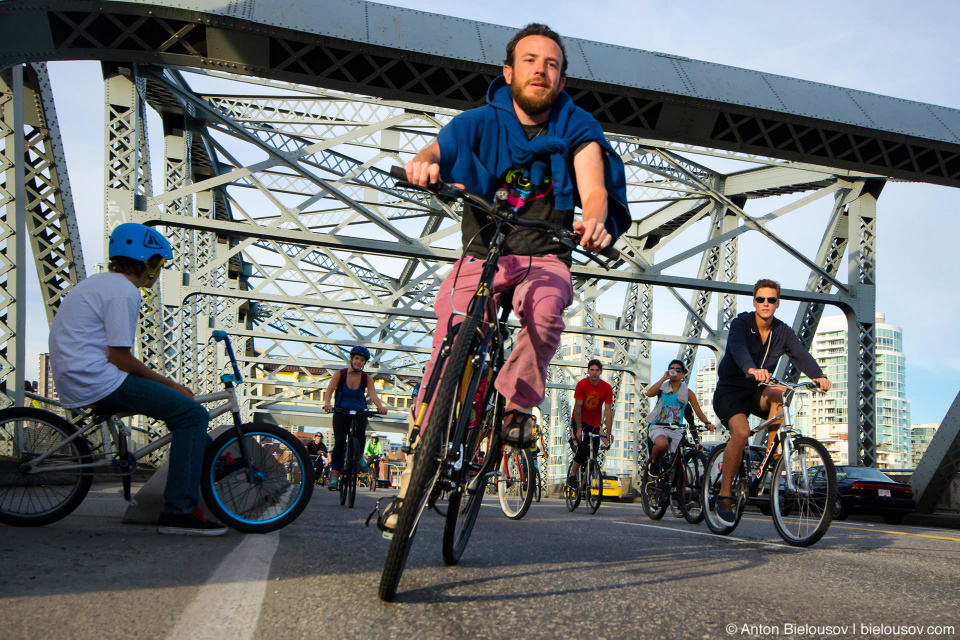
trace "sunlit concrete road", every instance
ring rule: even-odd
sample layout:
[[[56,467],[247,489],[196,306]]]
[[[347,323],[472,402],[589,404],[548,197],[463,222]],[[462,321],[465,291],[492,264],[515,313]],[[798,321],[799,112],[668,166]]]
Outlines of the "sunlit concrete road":
[[[458,567],[444,567],[439,551],[443,519],[429,512],[419,530],[395,604],[380,603],[376,593],[388,542],[363,523],[380,493],[359,493],[355,510],[339,506],[337,494],[318,490],[306,512],[292,526],[269,536],[246,536],[233,532],[222,538],[160,537],[153,527],[120,524],[125,506],[115,485],[97,485],[76,513],[54,525],[33,529],[0,527],[0,639],[67,638],[98,640],[106,638],[259,638],[285,640],[296,638],[415,638],[422,640],[445,638],[909,638],[960,637],[960,531],[849,521],[835,523],[821,542],[806,550],[783,545],[769,518],[750,512],[731,537],[722,538],[668,515],[658,523],[648,520],[639,505],[604,503],[594,516],[581,509],[569,514],[561,501],[544,499],[522,521],[507,521],[493,496],[483,507],[470,544]]]

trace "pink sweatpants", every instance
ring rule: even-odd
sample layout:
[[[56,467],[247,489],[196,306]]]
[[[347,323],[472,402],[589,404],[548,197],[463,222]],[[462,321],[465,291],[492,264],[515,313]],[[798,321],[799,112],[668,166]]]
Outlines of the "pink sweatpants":
[[[538,406],[544,399],[548,364],[556,352],[565,326],[562,317],[564,309],[572,303],[573,291],[569,267],[553,255],[541,257],[517,256],[502,256],[494,282],[494,292],[498,293],[514,285],[513,302],[514,313],[522,324],[511,353],[496,379],[496,389],[509,401],[523,407]],[[428,381],[439,349],[445,337],[452,311],[465,313],[469,301],[476,289],[483,266],[483,260],[466,256],[456,263],[439,290],[435,304],[435,311],[438,317],[433,342],[433,353],[424,373],[423,380]],[[462,315],[453,315],[454,326],[462,320]]]

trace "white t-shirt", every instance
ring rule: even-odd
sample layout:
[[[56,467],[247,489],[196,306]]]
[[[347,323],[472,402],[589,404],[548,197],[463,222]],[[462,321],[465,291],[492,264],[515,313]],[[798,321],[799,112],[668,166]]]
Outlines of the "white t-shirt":
[[[117,389],[128,374],[120,370],[108,360],[108,347],[133,347],[135,339],[141,300],[139,291],[123,274],[99,272],[78,283],[63,300],[51,326],[49,337],[50,360],[55,384],[61,404],[67,408],[85,407],[99,401]]]

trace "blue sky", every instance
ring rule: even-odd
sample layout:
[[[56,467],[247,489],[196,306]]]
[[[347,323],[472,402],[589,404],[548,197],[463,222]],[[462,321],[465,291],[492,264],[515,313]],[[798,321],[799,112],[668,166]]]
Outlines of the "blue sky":
[[[532,21],[545,22],[562,34],[864,90],[901,98],[960,108],[960,59],[954,55],[956,35],[960,30],[960,9],[947,2],[811,2],[787,4],[768,2],[703,2],[671,3],[636,1],[522,3],[497,1],[475,2],[452,0],[439,4],[416,0],[393,0],[388,4],[517,27]],[[908,366],[908,390],[914,423],[939,422],[960,388],[960,352],[953,329],[960,307],[953,293],[960,269],[953,258],[960,205],[960,190],[921,184],[889,183],[880,197],[878,211],[878,311],[885,313],[887,322],[903,327]],[[103,108],[99,67],[90,63],[56,63],[50,67],[88,268],[99,260],[102,252]],[[29,322],[27,371],[35,371],[36,354],[46,350],[45,322]],[[655,349],[654,368],[677,352],[675,346]],[[29,318],[43,318],[43,310],[34,302]],[[785,307],[780,316],[790,322],[793,313]],[[741,269],[741,281],[749,281],[751,274]],[[742,299],[741,310],[749,309],[748,300]],[[790,266],[805,281],[806,273]],[[763,256],[754,256],[763,268]]]

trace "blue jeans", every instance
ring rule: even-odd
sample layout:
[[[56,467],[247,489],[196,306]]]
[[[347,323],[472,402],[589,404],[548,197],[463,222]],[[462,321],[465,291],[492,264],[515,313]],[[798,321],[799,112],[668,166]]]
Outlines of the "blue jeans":
[[[164,495],[165,503],[162,511],[169,514],[189,514],[196,508],[199,501],[199,484],[205,450],[211,440],[207,434],[210,414],[202,405],[173,389],[157,382],[129,374],[121,385],[112,393],[96,404],[98,410],[113,412],[129,412],[164,421],[173,435],[168,456],[168,475]]]

